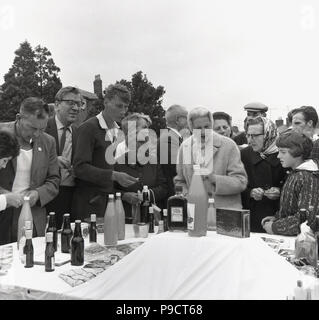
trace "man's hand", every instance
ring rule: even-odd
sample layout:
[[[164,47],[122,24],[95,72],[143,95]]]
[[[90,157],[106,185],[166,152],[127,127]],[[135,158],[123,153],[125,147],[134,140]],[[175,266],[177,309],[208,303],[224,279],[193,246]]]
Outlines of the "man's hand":
[[[122,199],[124,201],[130,204],[135,205],[133,204],[138,204],[140,201],[138,194],[138,193],[131,192],[127,192],[123,194]]]
[[[275,200],[279,199],[280,195],[280,189],[276,187],[271,187],[270,189],[266,190],[265,189],[264,195],[271,200]]]
[[[121,186],[126,187],[127,187],[137,182],[138,182],[139,178],[136,178],[131,176],[126,173],[122,172],[113,171],[112,178],[112,180],[118,182]]]
[[[23,203],[23,195],[19,193],[6,193],[5,195],[7,203],[7,207],[13,207],[17,208],[21,206]]]
[[[71,162],[62,156],[58,156],[57,158],[58,160],[59,168],[62,169],[67,169],[71,167]]]
[[[263,218],[261,222],[262,227],[266,222],[272,221],[271,222],[275,220],[276,219],[275,216],[268,216],[264,218]]]
[[[28,196],[30,198],[29,203],[30,203],[30,207],[33,207],[36,203],[38,201],[39,197],[38,191],[34,190],[33,190],[26,192],[25,196]]]
[[[254,200],[259,201],[261,200],[264,194],[264,190],[261,188],[255,188],[251,190],[250,197],[252,197]]]
[[[264,223],[263,227],[268,234],[273,234],[272,227],[273,222],[272,221],[268,221]]]

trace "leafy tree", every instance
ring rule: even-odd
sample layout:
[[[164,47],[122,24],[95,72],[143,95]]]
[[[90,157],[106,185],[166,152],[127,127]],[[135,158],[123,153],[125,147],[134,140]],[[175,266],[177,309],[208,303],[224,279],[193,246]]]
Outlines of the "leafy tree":
[[[38,45],[35,49],[35,60],[37,68],[36,74],[38,83],[39,95],[41,97],[48,103],[54,102],[55,96],[57,92],[62,86],[62,84],[58,75],[60,68],[56,66],[51,56],[51,52],[45,47]]]
[[[123,80],[119,81],[119,83],[123,84],[130,90],[132,98],[128,110],[129,113],[136,112],[143,113],[149,115],[152,121],[152,125],[151,128],[155,130],[158,136],[161,128],[165,128],[165,117],[164,119],[165,112],[162,106],[162,98],[165,92],[164,87],[159,85],[156,89],[152,83],[148,80],[146,75],[140,71],[132,75],[131,81]]]
[[[15,51],[15,57],[12,65],[8,72],[4,77],[4,83],[2,86],[3,93],[0,102],[0,121],[9,121],[14,120],[22,101],[26,98],[32,96],[42,97],[47,103],[53,102],[55,94],[62,86],[61,82],[58,76],[59,68],[55,66],[54,62],[48,49],[38,46],[34,52],[29,42],[25,41],[19,45],[21,46]]]

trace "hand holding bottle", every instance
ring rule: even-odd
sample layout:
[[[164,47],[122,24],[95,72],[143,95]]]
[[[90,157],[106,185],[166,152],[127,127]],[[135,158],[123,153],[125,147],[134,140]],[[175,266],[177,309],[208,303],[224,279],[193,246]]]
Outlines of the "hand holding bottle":
[[[127,192],[123,194],[122,199],[122,200],[127,202],[128,203],[134,205],[139,203],[140,201],[138,194],[139,193],[131,192]]]
[[[7,207],[13,207],[17,208],[21,206],[23,203],[23,195],[19,193],[9,193],[5,194],[5,195],[7,203]]]
[[[29,190],[31,191],[26,192],[26,194],[24,194],[30,198],[29,204],[30,202],[30,207],[33,207],[36,203],[38,201],[39,197],[38,191],[34,190]]]

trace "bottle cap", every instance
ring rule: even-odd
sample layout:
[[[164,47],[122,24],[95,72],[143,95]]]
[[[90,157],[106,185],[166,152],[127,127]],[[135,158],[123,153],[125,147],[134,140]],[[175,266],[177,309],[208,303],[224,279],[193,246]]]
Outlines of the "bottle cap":
[[[116,197],[121,197],[121,193],[119,192],[117,192],[116,195]]]
[[[114,194],[109,194],[108,197],[110,199],[114,199]]]
[[[53,242],[53,232],[47,232],[46,235],[46,242]]]
[[[149,208],[149,213],[153,213],[154,211],[153,207],[151,205]]]
[[[71,215],[69,213],[65,213],[64,216],[65,217],[69,217]]]
[[[50,212],[49,215],[51,215],[51,216],[56,214],[54,213],[56,212]]]
[[[302,287],[302,281],[300,280],[297,281],[297,286],[300,287]]]
[[[96,222],[96,214],[91,214],[91,222]]]
[[[32,221],[28,220],[26,220],[25,223],[25,229],[32,229]]]
[[[166,216],[167,216],[167,209],[163,209],[163,215]]]
[[[75,223],[80,223],[81,225],[81,220],[75,220]]]
[[[25,232],[26,239],[32,239],[32,230],[30,229],[26,229]]]
[[[24,196],[23,200],[24,198],[24,201],[29,201],[30,199],[30,197],[28,196]]]
[[[208,203],[214,203],[214,198],[209,198],[208,201]]]

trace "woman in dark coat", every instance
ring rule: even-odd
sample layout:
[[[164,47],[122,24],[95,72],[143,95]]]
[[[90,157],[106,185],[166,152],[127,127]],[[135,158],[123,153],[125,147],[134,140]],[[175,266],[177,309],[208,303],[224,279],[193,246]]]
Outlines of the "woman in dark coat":
[[[126,223],[132,223],[132,208],[134,211],[141,201],[141,197],[137,191],[142,191],[144,185],[147,185],[150,191],[151,202],[154,204],[166,198],[168,188],[166,179],[163,174],[162,169],[160,164],[157,164],[156,149],[156,133],[153,142],[151,137],[149,144],[150,148],[155,147],[149,152],[147,152],[148,146],[143,144],[147,143],[149,137],[146,130],[151,123],[151,119],[143,114],[133,113],[122,120],[122,129],[125,135],[125,141],[118,145],[117,154],[117,162],[114,167],[116,171],[124,172],[134,177],[138,177],[139,178],[138,182],[126,187],[124,187],[116,183],[115,186],[115,190],[122,193],[122,200],[125,212],[126,219]],[[134,134],[135,128],[130,126],[136,122],[136,130]],[[146,152],[140,152],[145,147]],[[135,143],[131,143],[133,138]],[[130,149],[131,145],[135,147]],[[132,161],[132,159],[136,159],[136,161]],[[153,160],[148,161],[148,158]]]
[[[250,209],[251,232],[265,232],[261,224],[262,219],[268,216],[274,216],[279,207],[280,190],[284,182],[286,174],[277,157],[278,153],[278,149],[275,144],[277,136],[277,130],[275,124],[270,120],[264,117],[259,117],[248,120],[247,129],[247,137],[249,146],[241,150],[241,158],[248,176],[248,185],[246,190],[242,194],[242,201],[244,209]]]

